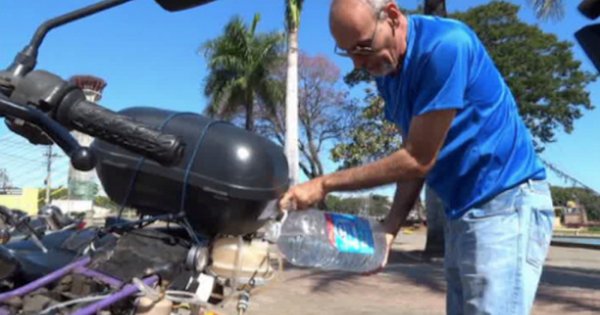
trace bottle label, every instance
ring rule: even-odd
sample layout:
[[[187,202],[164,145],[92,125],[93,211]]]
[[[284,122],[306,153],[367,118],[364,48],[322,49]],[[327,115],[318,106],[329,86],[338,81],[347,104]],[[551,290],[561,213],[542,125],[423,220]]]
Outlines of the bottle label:
[[[331,245],[337,248],[339,252],[363,254],[374,255],[374,242],[370,223],[364,218],[343,214],[338,214],[326,213],[327,227],[328,234]]]

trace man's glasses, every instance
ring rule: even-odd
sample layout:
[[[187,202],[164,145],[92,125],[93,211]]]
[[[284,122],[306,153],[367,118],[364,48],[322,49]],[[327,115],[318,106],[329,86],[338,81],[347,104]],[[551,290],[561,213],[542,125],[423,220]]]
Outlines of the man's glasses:
[[[369,56],[375,53],[375,49],[373,47],[374,42],[376,37],[379,23],[379,18],[377,20],[374,31],[372,36],[370,45],[366,46],[367,45],[357,45],[349,50],[340,48],[336,43],[334,49],[334,53],[345,57],[349,57],[357,55],[362,56]]]

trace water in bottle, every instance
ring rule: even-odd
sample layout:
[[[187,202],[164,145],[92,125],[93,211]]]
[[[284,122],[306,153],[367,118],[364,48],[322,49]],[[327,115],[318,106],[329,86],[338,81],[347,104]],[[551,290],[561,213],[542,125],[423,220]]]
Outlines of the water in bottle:
[[[304,267],[312,267],[327,270],[335,270],[355,272],[367,272],[379,268],[387,252],[385,231],[382,225],[375,220],[346,214],[333,213],[316,210],[291,211],[281,228],[277,243],[279,250],[291,264]]]

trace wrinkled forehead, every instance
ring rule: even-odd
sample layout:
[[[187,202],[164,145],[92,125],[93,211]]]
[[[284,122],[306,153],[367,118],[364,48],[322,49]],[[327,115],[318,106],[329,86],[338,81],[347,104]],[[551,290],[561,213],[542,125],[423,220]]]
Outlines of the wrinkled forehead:
[[[331,7],[330,18],[330,30],[337,44],[341,48],[348,49],[353,47],[362,42],[370,41],[376,25],[376,19],[370,7],[360,0],[335,0]]]

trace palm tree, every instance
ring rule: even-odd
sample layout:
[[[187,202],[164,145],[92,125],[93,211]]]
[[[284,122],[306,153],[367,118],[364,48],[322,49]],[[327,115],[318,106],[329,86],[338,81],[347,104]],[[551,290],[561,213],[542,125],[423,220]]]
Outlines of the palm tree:
[[[564,15],[564,5],[563,0],[529,0],[532,5],[535,12],[538,18],[543,19],[547,19],[551,17],[555,19],[561,19]]]
[[[229,118],[243,110],[246,115],[245,128],[250,131],[254,131],[254,121],[253,116],[255,104],[259,101],[268,108],[274,110],[279,92],[278,85],[271,77],[271,70],[280,62],[283,40],[282,34],[276,32],[256,34],[256,28],[260,20],[260,14],[255,14],[253,22],[249,28],[239,16],[234,16],[224,28],[224,34],[206,42],[201,47],[208,61],[209,74],[205,80],[204,95],[210,99],[204,113],[212,117]]]
[[[299,176],[298,119],[298,33],[300,22],[300,16],[303,6],[304,0],[286,0],[286,27],[288,39],[287,64],[286,105],[286,123],[285,150],[290,170],[290,176],[293,184],[298,184]]]

